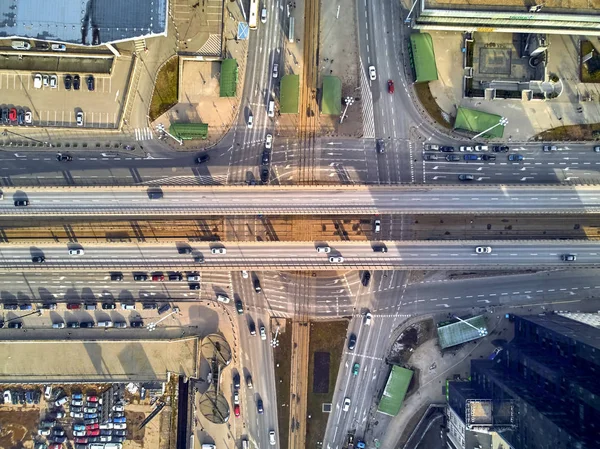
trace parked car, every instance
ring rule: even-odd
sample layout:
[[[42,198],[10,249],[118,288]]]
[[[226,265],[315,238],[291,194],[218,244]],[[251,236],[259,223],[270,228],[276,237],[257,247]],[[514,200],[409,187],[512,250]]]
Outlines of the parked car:
[[[94,91],[95,85],[95,81],[93,75],[89,75],[87,78],[87,86],[89,91]]]
[[[64,80],[64,86],[66,90],[70,90],[72,86],[72,81],[73,79],[71,75],[70,74],[66,74]]]
[[[79,90],[80,88],[80,76],[78,75],[74,75],[73,80],[73,89],[75,90]]]

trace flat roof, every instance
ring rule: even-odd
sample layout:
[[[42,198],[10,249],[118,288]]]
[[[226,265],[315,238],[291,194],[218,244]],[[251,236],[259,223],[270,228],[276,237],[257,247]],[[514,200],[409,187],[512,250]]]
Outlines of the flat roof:
[[[411,34],[410,38],[411,46],[411,62],[413,65],[415,72],[415,82],[425,82],[437,80],[438,76],[432,39],[430,34],[426,33],[421,33],[417,34]]]
[[[510,10],[521,13],[528,12],[530,7],[535,6],[536,2],[526,0],[428,0],[424,0],[425,9],[436,9],[455,8],[459,9],[466,8],[474,10],[478,9],[485,10],[492,10],[505,11]],[[552,11],[561,12],[574,12],[578,10],[592,12],[596,12],[600,11],[600,0],[544,0],[543,7],[540,12],[547,13]]]
[[[460,107],[459,106],[454,126],[454,129],[459,129],[476,133],[480,133],[486,131],[481,137],[494,138],[499,138],[503,137],[504,130],[504,126],[498,124],[502,118],[500,115],[488,113],[482,111]]]
[[[487,335],[487,329],[483,314],[460,321],[441,326],[437,328],[440,347],[443,349],[457,345],[480,338]],[[484,336],[478,330],[482,328],[486,329]]]
[[[411,380],[413,375],[413,371],[397,366],[393,366],[391,371],[379,404],[378,411],[387,415],[396,416],[400,410]]]
[[[167,0],[113,0],[91,1],[55,0],[2,0],[0,4],[0,38],[26,38],[83,45],[98,45],[104,43],[117,42],[147,36],[166,35]]]
[[[173,341],[116,341],[112,340],[98,341],[0,341],[0,382],[4,383],[75,382],[115,382],[138,381],[166,381],[168,371],[182,375],[195,376],[198,354],[198,340],[194,338]]]

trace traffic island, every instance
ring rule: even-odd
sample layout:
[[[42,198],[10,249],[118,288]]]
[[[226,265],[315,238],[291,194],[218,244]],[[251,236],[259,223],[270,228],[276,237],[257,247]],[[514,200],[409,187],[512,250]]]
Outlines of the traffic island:
[[[274,347],[273,356],[274,354],[276,386],[278,426],[281,447],[287,447],[289,437],[290,423],[289,405],[290,395],[290,384],[291,364],[292,344],[291,340],[292,334],[289,330],[291,327],[291,320],[277,319],[277,326],[279,326],[278,341],[278,345]]]

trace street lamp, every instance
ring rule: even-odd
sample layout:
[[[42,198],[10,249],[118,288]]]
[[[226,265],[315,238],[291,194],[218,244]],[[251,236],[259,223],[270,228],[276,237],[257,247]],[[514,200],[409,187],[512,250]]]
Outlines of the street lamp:
[[[506,127],[508,123],[508,119],[504,117],[501,117],[498,123],[480,133],[473,137],[472,140],[474,140],[491,130],[498,126],[502,126]]]
[[[348,107],[354,103],[354,97],[348,96],[344,99],[346,105],[343,113],[340,119],[340,124],[343,123]]]

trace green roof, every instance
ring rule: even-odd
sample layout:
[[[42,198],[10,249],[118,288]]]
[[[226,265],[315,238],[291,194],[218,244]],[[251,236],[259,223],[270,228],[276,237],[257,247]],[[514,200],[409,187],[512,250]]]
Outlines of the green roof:
[[[208,135],[208,124],[200,123],[173,123],[169,129],[169,133],[178,138],[185,140],[202,139],[206,139]]]
[[[238,76],[238,72],[237,61],[234,59],[226,59],[221,62],[220,89],[220,97],[235,97],[236,93]]]
[[[391,371],[379,404],[378,409],[379,412],[392,416],[396,416],[400,410],[411,380],[413,375],[413,371],[397,366],[393,366]]]
[[[410,35],[410,60],[415,72],[415,83],[432,81],[438,79],[437,69],[435,59],[435,55],[431,36],[427,33],[420,33]]]
[[[280,113],[288,113],[297,114],[299,109],[299,75],[286,75],[282,77],[280,85]]]
[[[323,76],[323,93],[321,109],[323,114],[334,115],[341,115],[342,84],[340,78],[336,76]]]
[[[459,107],[457,113],[454,128],[478,133],[489,130],[481,136],[483,137],[490,138],[502,138],[504,131],[504,126],[498,125],[502,117],[496,114],[492,114],[477,110]]]
[[[482,314],[468,319],[441,326],[437,328],[440,347],[443,349],[481,338],[487,335],[487,331],[485,319]],[[485,334],[482,335],[478,329],[485,329]]]

